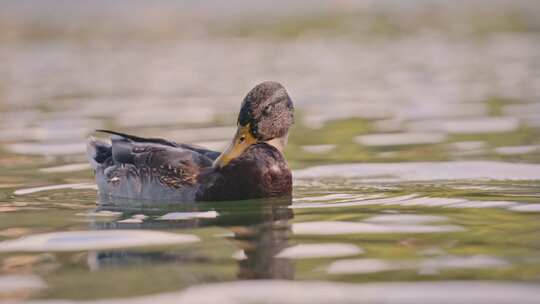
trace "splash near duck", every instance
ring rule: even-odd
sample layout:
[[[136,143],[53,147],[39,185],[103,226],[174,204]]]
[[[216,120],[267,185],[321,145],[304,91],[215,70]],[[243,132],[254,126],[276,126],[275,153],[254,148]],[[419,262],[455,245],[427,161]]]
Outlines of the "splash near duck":
[[[174,142],[158,138],[144,138],[108,130],[96,130],[112,135],[110,144],[90,138],[87,144],[88,158],[94,170],[100,195],[133,199],[150,200],[205,201],[218,201],[290,196],[292,191],[292,175],[283,153],[287,144],[288,132],[294,121],[294,105],[285,88],[277,82],[263,82],[251,90],[243,100],[237,122],[238,129],[230,145],[221,153],[192,145]]]

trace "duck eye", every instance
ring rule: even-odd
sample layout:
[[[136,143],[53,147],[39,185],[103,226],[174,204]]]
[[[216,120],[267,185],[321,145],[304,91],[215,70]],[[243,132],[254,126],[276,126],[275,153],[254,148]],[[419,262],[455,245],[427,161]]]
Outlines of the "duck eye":
[[[246,138],[243,134],[239,139],[239,140],[241,143],[245,141]]]
[[[272,105],[269,105],[269,106],[265,108],[263,112],[264,112],[265,115],[270,115],[273,109]]]

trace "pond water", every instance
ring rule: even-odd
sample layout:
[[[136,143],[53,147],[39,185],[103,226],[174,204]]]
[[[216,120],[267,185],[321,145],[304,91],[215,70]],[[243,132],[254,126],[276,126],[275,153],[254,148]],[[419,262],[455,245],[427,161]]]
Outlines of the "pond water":
[[[540,34],[533,30],[508,31],[503,28],[477,34],[421,30],[410,33],[361,33],[339,27],[339,34],[291,32],[270,22],[260,34],[230,21],[232,32],[182,35],[144,32],[139,36],[116,29],[127,25],[111,22],[86,34],[86,28],[56,28],[76,21],[51,12],[55,18],[35,21],[50,26],[42,31],[0,18],[15,31],[0,31],[0,291],[0,301],[39,303],[123,303],[501,303],[540,303],[540,51]],[[100,198],[85,156],[85,138],[98,128],[110,128],[144,136],[162,137],[221,150],[234,133],[236,112],[245,93],[261,80],[282,81],[295,101],[297,118],[286,154],[294,173],[294,198],[214,203],[135,202]],[[288,26],[298,29],[307,24],[290,20]],[[12,10],[24,15],[33,9],[16,10],[11,2]],[[319,23],[310,21],[306,23],[321,30]],[[326,31],[335,23],[323,23]]]

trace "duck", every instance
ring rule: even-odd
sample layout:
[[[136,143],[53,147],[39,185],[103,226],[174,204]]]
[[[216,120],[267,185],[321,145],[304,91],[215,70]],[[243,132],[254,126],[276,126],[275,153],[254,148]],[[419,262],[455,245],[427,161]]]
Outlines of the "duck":
[[[294,105],[286,89],[279,82],[266,81],[257,85],[246,95],[241,104],[237,122],[237,129],[230,144],[222,153],[194,145],[176,142],[160,138],[145,138],[110,130],[95,130],[110,135],[110,143],[98,140],[92,136],[87,140],[87,156],[94,173],[100,197],[141,200],[191,202],[204,201],[227,201],[279,197],[292,197],[292,174],[284,155],[288,140],[289,130],[294,123]]]

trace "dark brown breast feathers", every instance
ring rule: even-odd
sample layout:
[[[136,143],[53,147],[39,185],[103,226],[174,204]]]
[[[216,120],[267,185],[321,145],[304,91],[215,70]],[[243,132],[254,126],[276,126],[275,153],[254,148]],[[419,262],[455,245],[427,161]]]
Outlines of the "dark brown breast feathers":
[[[267,144],[262,143],[251,146],[239,157],[220,170],[209,172],[200,176],[203,186],[199,190],[197,197],[198,201],[232,200],[251,199],[255,198],[285,196],[290,196],[292,192],[292,175],[285,159],[277,149]]]

